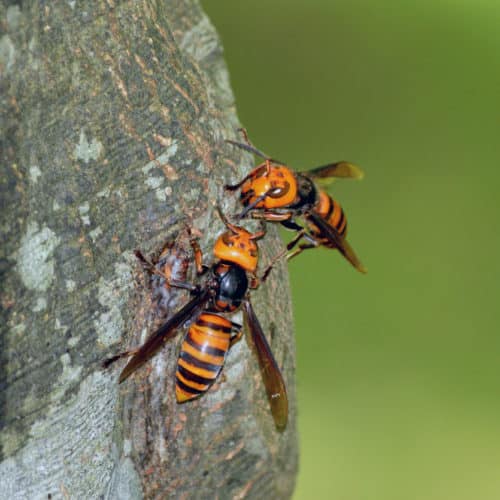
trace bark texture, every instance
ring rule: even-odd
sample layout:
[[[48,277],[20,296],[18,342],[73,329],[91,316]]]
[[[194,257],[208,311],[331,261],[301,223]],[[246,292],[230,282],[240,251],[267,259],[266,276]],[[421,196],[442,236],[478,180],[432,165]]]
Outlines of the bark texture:
[[[158,323],[148,280],[131,254],[136,247],[148,254],[157,253],[168,240],[180,243],[186,222],[201,231],[204,254],[210,260],[212,244],[222,228],[212,205],[219,199],[226,213],[234,213],[236,200],[225,195],[222,184],[238,180],[252,164],[250,158],[224,144],[223,138],[234,137],[238,122],[218,36],[196,1],[74,1],[58,2],[0,2],[0,125],[1,275],[0,390],[0,498],[111,498],[285,498],[291,496],[297,465],[297,449],[292,318],[286,269],[280,264],[267,284],[254,294],[254,303],[286,381],[290,400],[290,421],[282,435],[274,428],[255,356],[243,340],[230,351],[222,379],[201,399],[180,406],[175,403],[174,376],[181,335],[167,345],[157,356],[121,387],[116,384],[120,366],[105,372],[99,367],[102,359],[143,340]],[[263,246],[264,262],[281,247],[272,228]],[[185,293],[172,292],[167,302],[171,313],[187,300]]]

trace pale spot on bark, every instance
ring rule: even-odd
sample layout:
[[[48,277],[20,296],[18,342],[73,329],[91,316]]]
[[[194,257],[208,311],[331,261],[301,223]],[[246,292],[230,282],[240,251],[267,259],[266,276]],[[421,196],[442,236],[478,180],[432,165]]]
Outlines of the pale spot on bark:
[[[69,291],[67,292],[72,292],[74,291],[76,287],[76,283],[74,280],[68,279],[65,281],[66,289]]]
[[[47,301],[46,301],[45,297],[39,297],[36,302],[35,305],[32,310],[35,312],[40,312],[46,309],[47,305]]]
[[[130,267],[124,263],[119,263],[115,265],[115,273],[112,279],[106,280],[101,276],[98,285],[98,301],[105,309],[94,322],[94,326],[97,332],[98,338],[101,343],[106,346],[110,346],[119,341],[124,331],[124,322],[121,311],[125,304],[125,300],[128,295],[128,291],[132,286],[132,279]]]
[[[90,207],[88,202],[85,202],[85,203],[78,207],[79,213],[80,213],[80,217],[84,225],[90,225],[90,219],[88,215],[87,215],[89,211]]]
[[[103,144],[96,140],[97,139],[92,139],[90,144],[83,130],[82,129],[80,133],[79,144],[75,148],[74,153],[75,159],[83,160],[86,164],[91,160],[97,160],[99,157],[103,149]]]
[[[14,45],[11,39],[8,35],[4,35],[4,36],[0,38],[0,66],[3,66],[5,73],[9,73],[13,66],[14,66],[16,57],[15,56],[16,53]]]
[[[24,284],[28,289],[40,291],[46,291],[52,283],[54,276],[54,261],[52,258],[52,253],[59,243],[60,239],[53,231],[46,226],[39,230],[38,222],[29,222],[27,231],[21,239],[21,246],[18,253],[18,259],[17,270]]]
[[[103,232],[101,228],[99,227],[97,227],[97,228],[89,232],[89,236],[91,237],[94,242],[96,242],[99,236],[101,236]]]
[[[31,166],[29,170],[30,176],[31,181],[35,184],[37,183],[38,179],[42,174],[42,173],[39,167],[35,165],[33,166]]]

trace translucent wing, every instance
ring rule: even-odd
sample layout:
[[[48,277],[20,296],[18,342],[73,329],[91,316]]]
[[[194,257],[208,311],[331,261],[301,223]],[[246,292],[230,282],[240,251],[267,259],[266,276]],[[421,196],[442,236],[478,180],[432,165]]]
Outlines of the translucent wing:
[[[341,236],[336,229],[329,224],[318,214],[311,210],[306,216],[320,229],[322,234],[335,245],[343,256],[359,271],[363,273],[367,273],[367,269],[363,265],[346,239]]]
[[[154,355],[168,339],[172,338],[177,332],[180,326],[189,318],[197,314],[202,310],[209,298],[209,292],[206,290],[199,295],[195,297],[169,319],[157,330],[153,333],[132,357],[121,373],[119,380],[120,383],[127,379],[130,375]]]
[[[258,319],[248,298],[243,304],[244,310],[246,314],[246,320],[251,334],[251,338],[257,353],[263,379],[275,424],[278,430],[283,431],[287,425],[288,415],[288,402],[285,384],[279,368],[275,360],[270,347],[263,332],[262,328]]]
[[[301,172],[303,174],[314,180],[320,187],[327,187],[337,178],[347,178],[360,180],[364,178],[364,173],[360,168],[353,164],[345,161],[339,161],[341,162],[332,163],[309,170]]]

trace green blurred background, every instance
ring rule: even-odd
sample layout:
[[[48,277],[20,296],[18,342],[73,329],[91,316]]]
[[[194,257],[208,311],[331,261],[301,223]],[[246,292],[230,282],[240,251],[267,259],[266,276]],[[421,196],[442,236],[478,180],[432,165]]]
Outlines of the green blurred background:
[[[366,277],[357,273],[335,252],[325,250],[309,251],[290,263],[297,340],[299,416],[301,463],[295,499],[465,499],[500,499],[499,285],[500,214],[497,190],[500,185],[500,2],[496,0],[349,1],[345,0],[302,1],[294,0],[238,2],[226,0],[203,3],[223,40],[240,118],[258,147],[300,169],[346,158],[361,165],[367,174],[362,182],[338,181],[333,194],[345,207],[350,223],[349,241],[370,271]]]

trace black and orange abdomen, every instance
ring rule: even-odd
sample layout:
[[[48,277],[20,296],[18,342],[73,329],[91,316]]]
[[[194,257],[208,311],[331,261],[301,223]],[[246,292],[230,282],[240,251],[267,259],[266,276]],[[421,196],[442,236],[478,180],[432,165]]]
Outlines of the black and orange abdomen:
[[[329,225],[336,229],[341,236],[345,237],[347,233],[347,220],[344,212],[340,204],[334,200],[324,191],[320,191],[319,194],[318,200],[313,210],[320,215]],[[321,231],[315,225],[311,223],[313,233],[320,238],[322,237]],[[326,243],[322,242],[323,245],[330,246]]]
[[[183,342],[178,361],[176,376],[176,394],[178,402],[183,402],[197,397],[207,391],[217,378],[224,364],[226,354],[230,346],[232,327],[231,321],[217,314],[205,312],[200,315],[195,323],[191,325]]]

